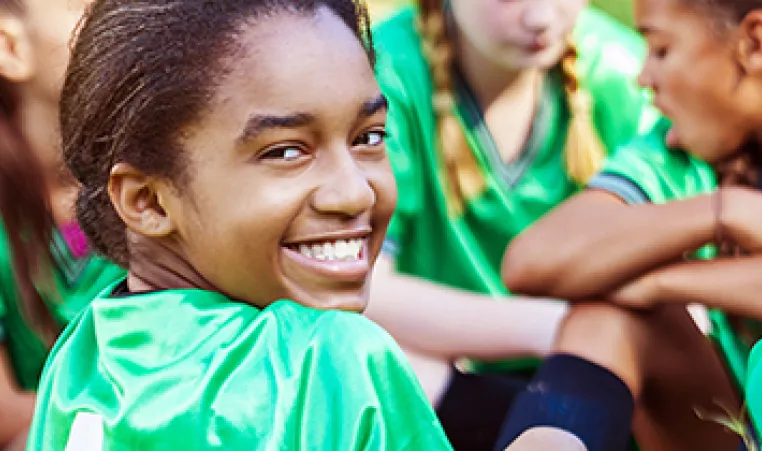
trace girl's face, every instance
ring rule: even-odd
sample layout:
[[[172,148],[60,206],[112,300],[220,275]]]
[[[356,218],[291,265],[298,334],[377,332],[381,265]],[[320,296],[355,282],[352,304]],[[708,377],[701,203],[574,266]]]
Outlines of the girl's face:
[[[531,67],[547,68],[557,63],[566,48],[567,40],[573,29],[579,13],[587,3],[587,0],[451,0],[453,15],[462,34],[461,38],[468,40],[471,45],[490,60],[508,69],[521,69]]]
[[[315,308],[360,311],[366,306],[371,267],[378,254],[396,202],[396,188],[385,150],[384,133],[387,107],[365,53],[352,31],[325,7],[310,17],[283,13],[244,27],[236,49],[226,62],[228,69],[219,79],[211,103],[196,124],[183,131],[181,142],[188,160],[187,182],[162,203],[174,226],[174,234],[184,259],[210,284],[229,296],[261,307],[284,297]]]
[[[753,126],[749,120],[755,107],[747,82],[742,75],[737,59],[737,40],[732,30],[722,30],[708,11],[688,6],[680,0],[636,0],[636,24],[648,42],[649,52],[639,80],[642,85],[653,90],[655,104],[672,122],[673,126],[667,137],[667,144],[672,147],[682,147],[709,162],[718,161],[734,153],[748,137]]]

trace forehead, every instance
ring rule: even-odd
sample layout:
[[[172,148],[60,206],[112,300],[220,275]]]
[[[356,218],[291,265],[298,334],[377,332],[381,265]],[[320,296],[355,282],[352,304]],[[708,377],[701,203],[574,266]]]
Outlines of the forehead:
[[[702,28],[708,28],[714,25],[715,18],[708,7],[701,7],[697,1],[685,0],[635,0],[634,5],[635,20],[639,28],[649,31],[669,31],[676,28],[695,27],[693,30],[696,35],[700,34]]]
[[[215,97],[220,102],[234,102],[265,109],[313,110],[317,106],[325,105],[327,99],[334,99],[333,105],[338,106],[341,99],[350,99],[362,97],[362,102],[378,91],[373,72],[365,51],[360,41],[344,22],[324,6],[312,14],[279,13],[244,25],[238,38],[237,47],[224,63],[228,70],[218,85]]]

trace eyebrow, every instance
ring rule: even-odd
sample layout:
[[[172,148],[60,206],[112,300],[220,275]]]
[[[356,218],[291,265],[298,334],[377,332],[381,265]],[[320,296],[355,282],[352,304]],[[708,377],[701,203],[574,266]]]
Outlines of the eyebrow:
[[[388,100],[384,94],[379,94],[375,99],[368,101],[364,102],[361,108],[360,113],[360,117],[366,118],[372,116],[380,111],[388,109]]]
[[[317,121],[316,115],[300,112],[288,115],[253,115],[247,121],[242,133],[237,140],[240,142],[244,142],[253,138],[267,130],[274,129],[292,129],[306,126]],[[363,103],[360,109],[359,116],[365,118],[372,116],[380,111],[388,109],[388,102],[386,97],[382,94],[373,99]]]
[[[645,25],[646,26],[638,26],[636,29],[638,33],[644,36],[650,34],[654,33],[656,30],[653,28],[649,26]]]
[[[294,114],[281,116],[275,115],[255,115],[250,117],[247,121],[243,131],[238,139],[239,142],[247,141],[266,130],[273,129],[286,129],[303,127],[316,121],[316,117],[308,113],[296,113]]]

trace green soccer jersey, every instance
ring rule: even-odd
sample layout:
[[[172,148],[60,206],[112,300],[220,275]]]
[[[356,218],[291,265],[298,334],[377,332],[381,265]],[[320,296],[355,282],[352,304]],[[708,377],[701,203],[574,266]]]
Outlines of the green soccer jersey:
[[[388,150],[399,188],[398,208],[389,231],[387,250],[393,253],[399,271],[468,290],[497,295],[506,295],[499,273],[501,259],[508,242],[525,228],[578,189],[565,172],[563,156],[569,118],[568,107],[559,72],[549,72],[531,136],[517,161],[507,164],[502,161],[473,97],[461,82],[457,88],[457,113],[472,150],[477,157],[487,182],[486,190],[475,199],[469,199],[463,213],[455,217],[448,213],[442,180],[442,161],[436,147],[436,124],[432,101],[432,85],[428,65],[422,54],[413,10],[406,10],[377,27],[375,38],[378,54],[378,76],[382,89],[390,101]],[[657,116],[635,82],[644,48],[638,37],[600,12],[588,8],[581,16],[575,37],[579,52],[580,78],[594,100],[596,127],[608,149],[627,141]]]
[[[498,297],[508,295],[500,276],[500,264],[508,243],[525,228],[579,189],[566,174],[563,157],[570,115],[560,72],[552,69],[548,74],[530,137],[517,160],[511,163],[504,163],[488,130],[476,101],[463,81],[456,77],[456,114],[486,182],[485,190],[475,198],[468,199],[461,214],[453,214],[448,209],[441,153],[437,150],[436,120],[432,103],[432,84],[429,67],[421,51],[421,40],[416,30],[416,11],[408,8],[375,29],[375,42],[378,52],[377,75],[382,88],[390,103],[387,148],[399,189],[398,207],[389,230],[384,252],[393,257],[398,271],[455,287]],[[591,93],[594,104],[594,123],[606,147],[612,149],[651,125],[659,116],[635,81],[646,49],[642,40],[630,30],[598,11],[588,7],[581,15],[574,35],[579,54],[578,67],[582,86]]]
[[[31,451],[57,451],[67,449],[108,451],[195,450],[412,450],[431,451],[451,449],[434,413],[397,345],[384,331],[358,313],[313,310],[289,301],[278,301],[263,309],[233,301],[220,293],[197,290],[173,290],[134,294],[126,293],[122,282],[117,289],[100,296],[68,327],[51,353],[39,388],[38,403],[27,449]]]
[[[658,122],[651,132],[640,137],[629,144],[620,148],[608,158],[602,172],[590,181],[589,187],[608,191],[616,195],[628,203],[633,204],[646,202],[663,203],[713,192],[716,188],[716,175],[714,170],[706,163],[693,157],[684,151],[667,148],[665,138],[670,126],[669,122],[665,119]],[[746,376],[747,359],[750,349],[737,337],[724,314],[718,311],[709,311],[712,322],[712,337],[717,341],[738,384],[743,386]],[[708,247],[700,251],[698,256],[702,258],[711,258],[714,254],[714,250]]]
[[[62,328],[70,321],[103,289],[124,275],[124,270],[100,257],[92,256],[76,259],[69,250],[63,238],[58,231],[54,231],[53,240],[51,247],[54,265],[55,290],[40,289],[53,317]],[[37,386],[48,349],[25,320],[20,309],[21,301],[12,267],[9,243],[4,229],[0,224],[0,343],[6,347],[19,387],[33,391]]]

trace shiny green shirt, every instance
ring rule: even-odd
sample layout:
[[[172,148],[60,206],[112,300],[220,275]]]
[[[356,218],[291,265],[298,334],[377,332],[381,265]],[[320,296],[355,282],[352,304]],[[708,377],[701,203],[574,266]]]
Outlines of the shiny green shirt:
[[[124,270],[102,258],[94,256],[77,259],[72,256],[62,236],[56,231],[51,245],[54,267],[55,290],[41,290],[54,319],[62,328],[70,321],[102,290],[125,274]],[[46,346],[25,320],[20,309],[21,301],[12,267],[9,243],[4,229],[0,224],[0,343],[6,347],[19,387],[32,391],[36,388],[48,350]]]
[[[549,72],[531,136],[524,150],[514,163],[504,163],[488,131],[474,98],[462,84],[458,88],[456,113],[486,179],[487,187],[482,194],[468,202],[462,215],[455,217],[448,213],[441,177],[442,163],[436,146],[436,124],[432,101],[432,84],[415,25],[415,12],[408,9],[380,25],[375,34],[378,57],[377,73],[383,91],[390,101],[387,148],[399,188],[398,208],[389,230],[386,250],[394,256],[399,271],[463,289],[499,296],[507,294],[499,275],[500,261],[509,241],[545,213],[579,189],[565,173],[563,157],[569,114],[566,98],[558,71]],[[596,10],[587,9],[581,15],[575,36],[580,56],[578,62],[582,83],[594,99],[595,124],[606,146],[610,149],[630,140],[639,130],[647,129],[657,116],[635,82],[644,50],[643,42],[632,32]]]
[[[27,449],[37,451],[83,449],[81,443],[96,440],[94,449],[115,451],[192,450],[412,450],[431,451],[451,449],[435,415],[399,348],[388,334],[360,314],[313,310],[289,301],[277,301],[262,310],[230,299],[219,293],[199,290],[170,290],[149,293],[99,296],[66,331],[52,351],[38,391],[38,403]]]

